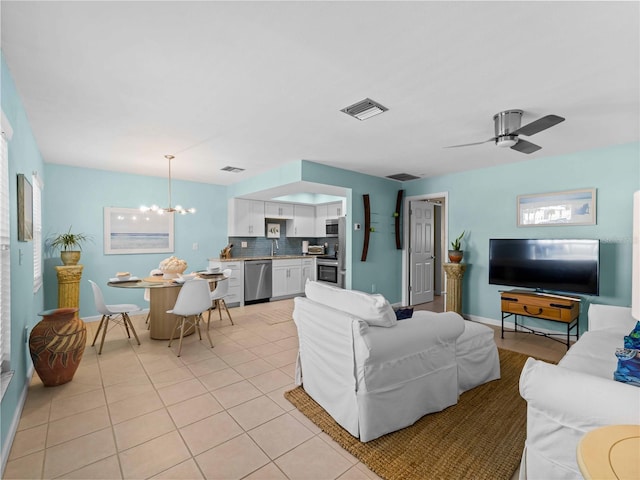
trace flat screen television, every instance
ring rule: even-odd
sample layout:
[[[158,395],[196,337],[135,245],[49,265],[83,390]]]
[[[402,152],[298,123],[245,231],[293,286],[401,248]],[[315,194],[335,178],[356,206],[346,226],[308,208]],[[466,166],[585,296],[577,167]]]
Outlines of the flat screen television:
[[[550,291],[599,295],[599,240],[585,239],[490,239],[489,266],[489,284],[531,288],[541,291]]]

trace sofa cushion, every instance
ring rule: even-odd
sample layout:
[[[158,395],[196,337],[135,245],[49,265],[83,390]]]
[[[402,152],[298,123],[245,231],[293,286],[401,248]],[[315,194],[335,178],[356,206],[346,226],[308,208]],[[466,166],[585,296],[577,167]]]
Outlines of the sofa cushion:
[[[305,293],[306,297],[314,301],[348,313],[361,319],[371,326],[391,327],[397,324],[396,316],[389,302],[381,294],[369,294],[355,290],[347,290],[324,283],[307,280],[305,287]]]

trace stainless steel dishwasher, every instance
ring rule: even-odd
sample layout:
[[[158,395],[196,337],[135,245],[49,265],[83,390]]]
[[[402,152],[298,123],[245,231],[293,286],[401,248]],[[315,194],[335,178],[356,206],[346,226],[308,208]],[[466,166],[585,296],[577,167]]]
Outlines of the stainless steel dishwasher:
[[[244,290],[245,304],[250,303],[255,303],[268,301],[272,295],[272,260],[245,260],[244,265]]]

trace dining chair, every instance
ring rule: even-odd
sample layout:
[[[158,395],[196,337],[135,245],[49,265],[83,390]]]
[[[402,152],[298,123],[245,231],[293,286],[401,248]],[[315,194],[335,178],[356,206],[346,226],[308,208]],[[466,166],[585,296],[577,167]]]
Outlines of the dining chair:
[[[143,297],[146,302],[150,303],[150,288],[145,288]],[[161,274],[163,272],[159,269],[152,269],[149,274],[149,278],[157,274]],[[149,306],[149,309],[145,322],[147,325],[147,329],[151,328],[150,327],[149,323],[150,319],[150,312],[151,308]]]
[[[98,354],[101,354],[110,319],[113,322],[124,326],[128,337],[131,338],[131,331],[133,334],[139,346],[140,344],[139,339],[129,316],[129,312],[141,311],[140,307],[134,304],[105,304],[104,296],[99,286],[93,280],[88,280],[92,287],[94,296],[95,305],[97,310],[102,316],[97,330],[93,340],[92,346],[94,346],[102,329],[102,335]]]
[[[176,330],[180,329],[180,334],[179,347],[177,356],[180,357],[185,329],[185,325],[188,327],[192,325],[197,329],[201,341],[202,339],[200,327],[200,322],[203,321],[202,313],[210,308],[211,304],[209,282],[201,279],[194,279],[185,282],[181,288],[177,298],[173,309],[166,312],[177,316],[176,322],[169,341],[168,347],[170,347],[175,336]],[[207,327],[206,333],[210,344],[213,349],[213,344]],[[189,319],[193,316],[193,320]]]
[[[229,279],[232,273],[232,269],[224,269],[223,274],[224,278],[217,281],[216,288],[210,293],[211,303],[208,314],[207,327],[209,329],[210,322],[211,310],[217,307],[219,315],[220,321],[222,321],[222,317],[221,308],[224,308],[232,325],[234,325],[233,321],[224,299],[228,295],[229,283]]]

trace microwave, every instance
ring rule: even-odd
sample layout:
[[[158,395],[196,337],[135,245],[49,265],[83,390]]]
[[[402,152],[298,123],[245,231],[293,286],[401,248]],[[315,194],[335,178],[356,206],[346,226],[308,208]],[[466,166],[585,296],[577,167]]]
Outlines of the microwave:
[[[325,237],[338,237],[339,227],[339,220],[337,219],[328,219],[326,220],[325,229]]]

